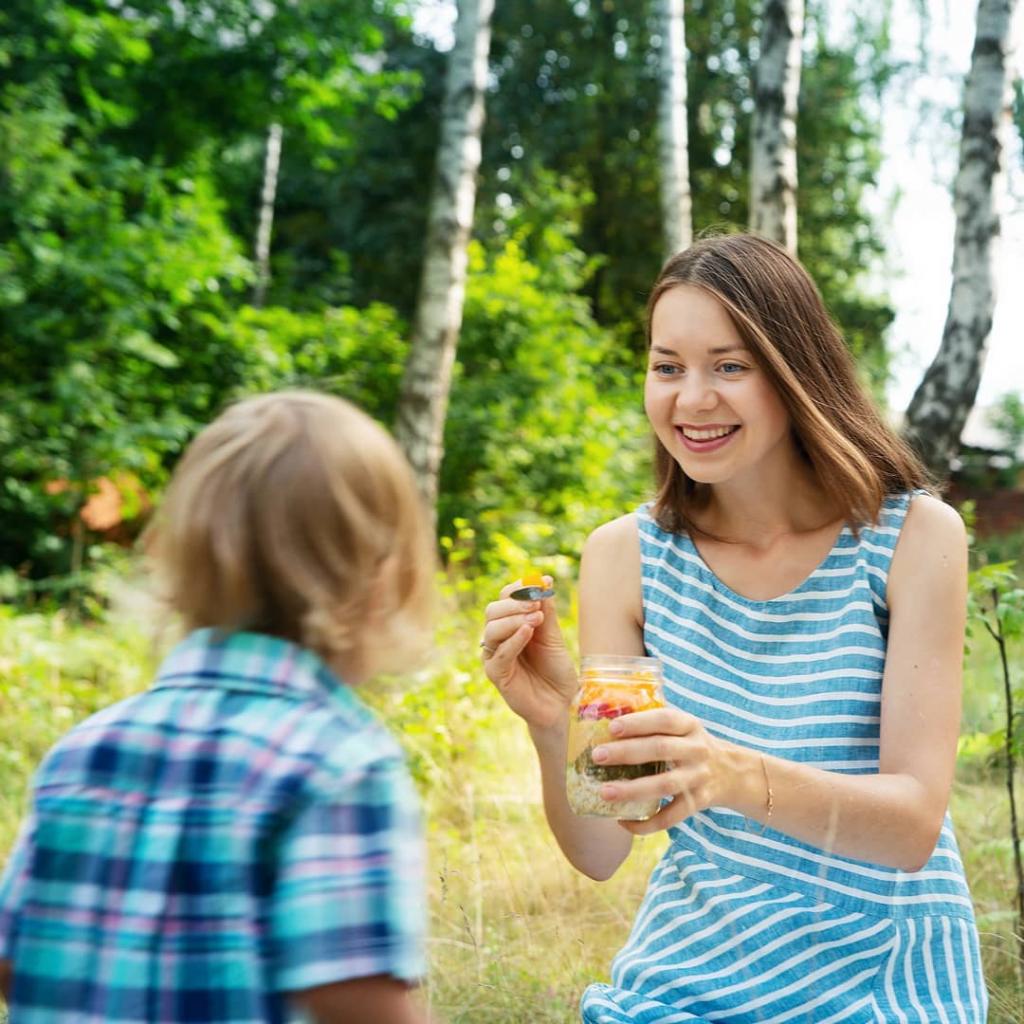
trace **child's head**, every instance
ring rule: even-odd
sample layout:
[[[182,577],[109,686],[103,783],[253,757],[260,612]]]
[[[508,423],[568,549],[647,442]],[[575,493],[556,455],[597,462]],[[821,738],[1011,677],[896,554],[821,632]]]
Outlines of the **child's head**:
[[[781,246],[757,236],[739,234],[705,238],[666,261],[652,289],[647,306],[648,344],[654,308],[665,293],[680,286],[702,288],[724,307],[744,343],[777,392],[788,414],[796,445],[843,516],[853,524],[873,521],[886,493],[928,486],[927,474],[914,454],[883,420],[857,378],[854,362],[808,273]],[[655,512],[661,524],[676,531],[692,526],[686,511],[705,499],[708,490],[688,479],[663,445],[656,440],[656,471],[659,491]]]
[[[354,680],[375,669],[406,667],[421,648],[430,620],[434,553],[409,465],[387,431],[347,401],[312,392],[292,391],[253,397],[231,406],[195,438],[178,464],[148,539],[170,603],[190,629],[208,627],[269,633],[307,646]]]

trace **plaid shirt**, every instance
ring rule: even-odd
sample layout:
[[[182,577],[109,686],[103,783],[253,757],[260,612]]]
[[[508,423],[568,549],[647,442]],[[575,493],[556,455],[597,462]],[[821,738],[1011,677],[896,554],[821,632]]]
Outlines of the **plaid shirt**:
[[[282,993],[379,973],[413,981],[424,973],[425,890],[419,805],[399,747],[368,709],[312,653],[280,639],[248,633],[217,634],[204,629],[191,635],[169,655],[151,689],[94,715],[67,734],[48,754],[35,777],[33,807],[0,883],[0,957],[13,961],[14,987],[10,1013],[16,1024],[172,1022],[231,1024],[299,1020]]]

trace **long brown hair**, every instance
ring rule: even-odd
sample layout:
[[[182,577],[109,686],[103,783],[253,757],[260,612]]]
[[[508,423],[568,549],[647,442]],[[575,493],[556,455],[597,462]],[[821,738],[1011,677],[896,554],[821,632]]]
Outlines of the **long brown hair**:
[[[882,502],[887,494],[914,489],[932,490],[926,469],[906,443],[888,426],[859,382],[852,357],[827,312],[818,289],[802,266],[780,246],[756,235],[737,234],[704,238],[666,261],[655,283],[647,303],[647,345],[654,307],[665,292],[680,285],[701,287],[722,304],[757,362],[767,374],[789,413],[797,445],[834,505],[852,528],[876,521]],[[709,487],[690,479],[655,437],[655,472],[657,492],[652,514],[662,528],[673,532],[694,531],[692,513],[705,505],[710,493]]]

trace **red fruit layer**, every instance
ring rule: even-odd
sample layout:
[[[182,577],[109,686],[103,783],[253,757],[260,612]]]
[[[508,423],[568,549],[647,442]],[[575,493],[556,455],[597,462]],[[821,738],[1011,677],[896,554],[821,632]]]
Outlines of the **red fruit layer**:
[[[609,718],[617,718],[634,710],[633,706],[613,705],[603,702],[582,705],[579,709],[578,718],[582,720],[595,720]]]

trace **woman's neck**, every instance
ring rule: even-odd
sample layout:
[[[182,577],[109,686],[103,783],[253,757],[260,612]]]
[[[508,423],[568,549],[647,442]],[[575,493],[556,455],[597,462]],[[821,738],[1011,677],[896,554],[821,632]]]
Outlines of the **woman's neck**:
[[[815,531],[837,521],[842,515],[810,467],[799,456],[782,472],[765,473],[712,485],[707,503],[696,518],[696,524],[710,535],[727,541],[767,546],[781,537]]]

